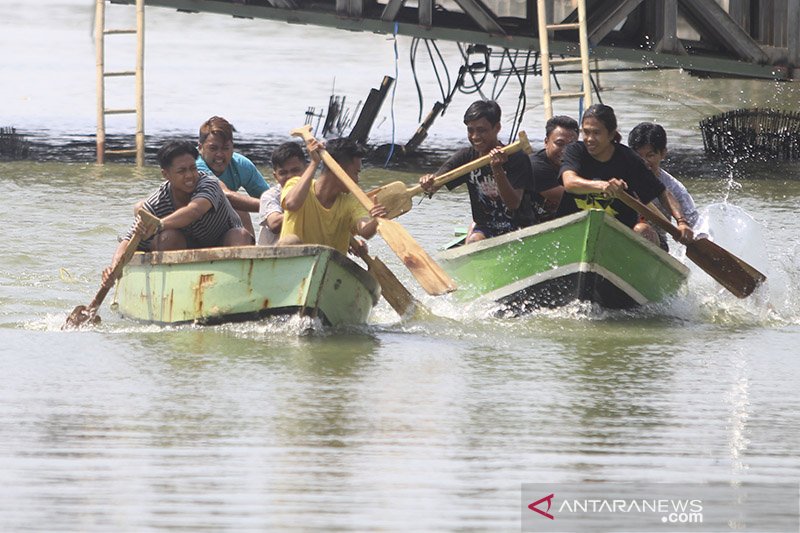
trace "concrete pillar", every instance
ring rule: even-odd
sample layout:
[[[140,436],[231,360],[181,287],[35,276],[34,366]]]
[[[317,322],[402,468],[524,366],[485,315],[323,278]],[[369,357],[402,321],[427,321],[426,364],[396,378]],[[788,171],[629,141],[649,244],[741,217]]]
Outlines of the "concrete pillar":
[[[787,13],[788,41],[788,60],[791,66],[800,67],[800,2],[794,1],[788,2]]]
[[[655,32],[653,36],[655,42],[654,51],[661,52],[686,53],[677,36],[678,0],[657,0],[654,2],[648,2],[652,9],[653,24]]]

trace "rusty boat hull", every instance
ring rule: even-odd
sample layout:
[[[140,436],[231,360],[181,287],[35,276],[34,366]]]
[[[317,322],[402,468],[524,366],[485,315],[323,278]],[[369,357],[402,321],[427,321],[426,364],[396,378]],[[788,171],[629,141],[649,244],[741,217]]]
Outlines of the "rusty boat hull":
[[[294,246],[278,247],[244,246],[145,253],[137,253],[126,266],[119,281],[115,299],[116,307],[123,317],[154,324],[202,323],[209,324],[260,319],[272,315],[300,315],[318,318],[330,326],[365,324],[380,295],[379,285],[369,273],[337,250],[324,246]]]

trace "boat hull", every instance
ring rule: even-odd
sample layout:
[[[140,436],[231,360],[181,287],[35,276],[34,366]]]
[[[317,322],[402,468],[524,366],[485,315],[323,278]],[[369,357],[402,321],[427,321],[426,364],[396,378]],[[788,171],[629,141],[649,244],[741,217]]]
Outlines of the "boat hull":
[[[296,314],[319,318],[325,323],[333,326],[365,323],[380,294],[380,288],[372,276],[344,255],[331,248],[323,246],[295,246],[277,247],[243,246],[135,254],[124,270],[116,292],[117,308],[124,317],[155,324],[171,324],[191,322],[216,323],[258,319],[265,316]]]
[[[443,252],[436,258],[460,287],[455,296],[463,300],[487,299],[502,304],[502,314],[520,314],[542,307],[559,307],[577,300],[592,302],[610,309],[623,309],[661,300],[676,293],[688,277],[689,270],[677,260],[602,211],[584,211],[569,216]]]

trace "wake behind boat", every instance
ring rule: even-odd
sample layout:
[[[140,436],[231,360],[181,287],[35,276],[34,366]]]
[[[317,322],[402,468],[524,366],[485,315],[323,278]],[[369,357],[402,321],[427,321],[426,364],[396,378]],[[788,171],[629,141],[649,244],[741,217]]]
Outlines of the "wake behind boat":
[[[592,302],[609,309],[624,309],[661,300],[676,293],[687,279],[689,271],[686,266],[600,209],[581,212],[475,243],[444,251],[436,259],[460,286],[454,297],[465,301],[480,299],[498,302],[503,305],[504,313],[518,315],[542,307],[555,308],[577,300]]]
[[[172,324],[194,322],[208,324],[258,319],[270,315],[298,315],[314,317],[331,326],[364,324],[380,295],[380,287],[373,277],[345,255],[328,246],[305,246],[275,247],[249,246],[197,249],[135,254],[125,268],[119,281],[116,296],[119,311],[124,317],[155,324]]]

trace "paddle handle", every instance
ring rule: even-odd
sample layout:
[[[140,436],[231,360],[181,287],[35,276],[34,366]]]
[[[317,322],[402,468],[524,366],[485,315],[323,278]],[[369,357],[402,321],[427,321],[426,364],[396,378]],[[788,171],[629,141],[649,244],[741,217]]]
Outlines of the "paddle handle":
[[[766,276],[744,261],[713,242],[705,238],[701,238],[687,243],[687,257],[737,297],[744,298],[750,295],[758,285],[766,280]],[[679,240],[681,233],[679,229],[663,217],[661,213],[647,206],[623,191],[618,197],[621,201],[647,219],[672,235],[674,239]]]
[[[137,213],[142,220],[145,226],[145,235],[135,233],[126,246],[123,253],[114,265],[106,283],[104,283],[88,306],[88,310],[95,310],[99,308],[107,294],[113,286],[115,281],[121,276],[123,268],[130,260],[142,240],[150,236],[160,226],[160,219],[155,216],[144,208],[140,208]]]
[[[621,201],[641,215],[667,232],[677,241],[680,239],[681,231],[664,217],[661,213],[643,203],[626,192],[622,191],[618,197]]]
[[[422,309],[422,305],[417,301],[407,289],[379,258],[370,256],[363,246],[361,246],[355,238],[351,236],[350,241],[350,245],[352,249],[356,250],[356,254],[364,261],[367,266],[368,271],[377,280],[381,287],[381,292],[383,297],[396,312],[402,317],[406,316],[411,310]]]
[[[492,156],[487,154],[434,178],[433,183],[434,187],[439,188],[447,183],[486,165],[491,162]],[[522,151],[530,155],[533,151],[525,131],[520,131],[518,135],[518,140],[501,148],[502,152],[507,155]],[[418,184],[408,188],[406,194],[410,197],[422,193],[424,188]]]
[[[332,156],[324,148],[320,148],[320,154],[322,159],[326,165],[337,177],[368,211],[374,206],[374,203],[353,180]],[[305,126],[291,130],[291,135],[302,137],[305,141],[314,140],[310,124]]]

